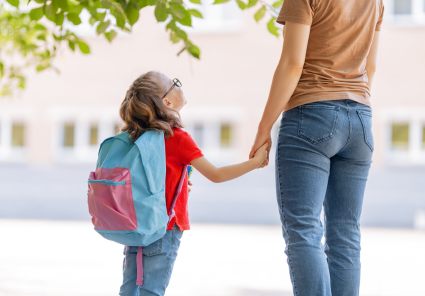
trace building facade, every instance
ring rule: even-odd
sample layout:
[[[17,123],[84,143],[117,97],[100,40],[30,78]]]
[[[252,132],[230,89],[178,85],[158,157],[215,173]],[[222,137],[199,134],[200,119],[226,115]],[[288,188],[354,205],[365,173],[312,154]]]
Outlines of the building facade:
[[[131,34],[120,34],[111,45],[103,38],[97,37],[88,26],[78,29],[91,46],[91,55],[75,54],[64,48],[56,64],[62,74],[49,71],[37,74],[29,72],[27,89],[14,99],[0,98],[0,163],[24,163],[34,165],[46,165],[66,163],[94,163],[100,143],[106,138],[114,134],[120,127],[119,108],[126,91],[134,79],[146,71],[153,70],[161,71],[171,78],[177,77],[181,80],[188,103],[181,113],[186,128],[207,156],[216,162],[221,163],[246,159],[250,150],[268,93],[274,71],[280,56],[283,38],[276,38],[267,32],[265,20],[257,24],[252,18],[253,11],[241,12],[233,2],[224,5],[202,4],[201,9],[205,20],[195,20],[193,29],[187,30],[193,40],[201,49],[201,61],[195,60],[185,53],[178,57],[179,46],[171,44],[165,31],[165,25],[156,23],[151,9],[143,9],[139,22]],[[375,165],[425,165],[425,46],[425,0],[386,0],[385,5],[385,20],[381,36],[379,63],[372,91],[373,117],[375,140]],[[276,136],[278,123],[272,135]]]

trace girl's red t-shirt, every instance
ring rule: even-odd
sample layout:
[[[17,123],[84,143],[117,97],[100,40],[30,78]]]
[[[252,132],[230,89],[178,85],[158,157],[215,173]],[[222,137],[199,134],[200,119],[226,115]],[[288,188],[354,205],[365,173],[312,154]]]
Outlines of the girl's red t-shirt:
[[[173,128],[174,136],[165,139],[166,163],[166,185],[165,189],[167,209],[170,207],[173,197],[181,176],[184,165],[188,165],[195,159],[203,156],[201,151],[188,133],[179,128]],[[174,210],[175,212],[175,217],[169,222],[168,230],[171,230],[174,224],[176,223],[181,231],[190,229],[188,209],[188,188],[187,175],[186,175],[180,195],[178,196]]]

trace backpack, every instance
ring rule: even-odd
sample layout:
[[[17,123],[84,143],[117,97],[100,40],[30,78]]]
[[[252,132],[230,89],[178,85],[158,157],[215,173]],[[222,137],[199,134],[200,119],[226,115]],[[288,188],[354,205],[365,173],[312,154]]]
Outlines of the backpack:
[[[95,171],[90,173],[88,181],[88,204],[89,210],[95,230],[106,239],[128,246],[146,246],[156,241],[165,235],[168,224],[174,215],[174,208],[177,198],[181,191],[187,170],[187,166],[184,166],[181,177],[172,201],[170,209],[166,208],[165,186],[166,164],[164,134],[157,131],[146,131],[133,143],[128,132],[124,132],[107,139],[101,144]]]

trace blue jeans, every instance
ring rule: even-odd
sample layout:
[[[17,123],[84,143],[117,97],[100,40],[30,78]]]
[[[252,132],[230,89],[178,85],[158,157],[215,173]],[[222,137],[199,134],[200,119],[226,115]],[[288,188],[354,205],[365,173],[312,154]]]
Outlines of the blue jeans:
[[[179,229],[177,225],[174,225],[173,230],[168,230],[164,237],[143,248],[143,270],[144,280],[142,286],[136,286],[137,270],[136,258],[138,247],[129,247],[128,252],[124,251],[125,258],[123,265],[123,283],[120,289],[119,296],[163,296],[170,280],[173,268],[177,255],[183,233]]]
[[[276,178],[277,198],[286,246],[285,251],[287,258],[294,295],[303,296],[350,296],[359,295],[360,277],[360,218],[365,188],[371,163],[374,146],[371,128],[372,122],[372,113],[369,107],[350,100],[341,100],[310,103],[290,110],[283,113],[279,133],[276,156]],[[324,229],[320,219],[322,205],[324,210]],[[325,246],[321,242],[324,233]]]

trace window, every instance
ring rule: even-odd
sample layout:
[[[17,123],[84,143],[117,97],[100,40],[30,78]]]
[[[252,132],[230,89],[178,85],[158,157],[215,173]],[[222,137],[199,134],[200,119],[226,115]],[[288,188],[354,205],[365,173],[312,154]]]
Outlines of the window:
[[[94,146],[98,144],[98,126],[96,125],[92,125],[90,128],[90,145]]]
[[[221,127],[221,135],[220,139],[221,147],[226,148],[230,147],[231,146],[231,142],[232,130],[231,125],[227,124],[222,124]]]
[[[12,127],[12,146],[15,147],[23,147],[25,143],[24,144],[25,132],[25,126],[22,124],[13,124]]]
[[[425,126],[423,126],[422,131],[422,148],[425,149]]]
[[[412,12],[412,0],[394,0],[394,14],[397,15],[402,15],[411,14]]]
[[[66,147],[74,147],[74,143],[75,125],[73,124],[66,124],[64,125],[63,136],[63,146]]]
[[[409,124],[393,124],[392,126],[391,139],[391,143],[392,149],[397,150],[408,150],[409,142]]]
[[[203,147],[203,142],[204,126],[201,124],[195,124],[193,132],[193,138],[198,147],[201,148]]]

